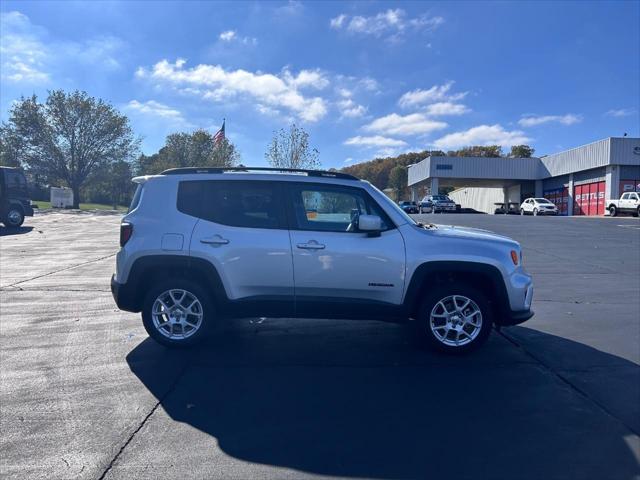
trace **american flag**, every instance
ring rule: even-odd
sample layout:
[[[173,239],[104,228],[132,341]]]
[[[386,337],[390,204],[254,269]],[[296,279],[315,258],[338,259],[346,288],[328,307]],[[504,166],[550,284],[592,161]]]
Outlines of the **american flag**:
[[[225,139],[225,121],[227,120],[223,120],[223,123],[221,127],[216,133],[213,138],[214,140],[214,144],[217,145]]]

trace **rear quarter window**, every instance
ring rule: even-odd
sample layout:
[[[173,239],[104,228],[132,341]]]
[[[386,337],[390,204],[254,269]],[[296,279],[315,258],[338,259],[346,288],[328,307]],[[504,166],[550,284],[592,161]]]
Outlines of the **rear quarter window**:
[[[128,211],[129,212],[130,212],[134,210],[138,207],[142,195],[143,187],[144,189],[144,184],[138,184],[130,205]]]

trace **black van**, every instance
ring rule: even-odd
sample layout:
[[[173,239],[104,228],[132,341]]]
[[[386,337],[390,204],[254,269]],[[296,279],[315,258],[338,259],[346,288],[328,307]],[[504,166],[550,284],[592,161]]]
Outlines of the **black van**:
[[[29,196],[26,179],[21,170],[16,168],[0,166],[0,220],[6,227],[15,228],[21,226],[24,221],[25,216],[33,216],[34,213]]]

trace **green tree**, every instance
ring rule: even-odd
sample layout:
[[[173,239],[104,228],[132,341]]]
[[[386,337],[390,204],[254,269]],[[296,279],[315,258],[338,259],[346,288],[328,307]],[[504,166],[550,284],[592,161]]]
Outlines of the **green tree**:
[[[216,167],[230,167],[236,165],[240,159],[240,155],[235,146],[235,145],[226,138],[218,142],[218,144],[214,146],[213,150],[207,160],[207,166]]]
[[[14,167],[18,167],[22,166],[21,158],[22,154],[21,144],[20,139],[16,137],[15,132],[9,125],[3,123],[0,127],[0,165]]]
[[[406,189],[408,181],[408,171],[406,167],[398,165],[391,169],[389,176],[389,182],[388,186],[393,189],[396,195],[396,200],[400,200],[405,189]]]
[[[310,169],[316,169],[320,167],[319,154],[318,150],[309,146],[309,135],[303,128],[292,124],[287,132],[283,128],[278,132],[274,132],[273,138],[267,149],[265,156],[271,166],[279,168]]]
[[[97,173],[111,163],[130,159],[138,150],[139,142],[134,136],[127,117],[119,113],[114,107],[100,99],[89,96],[86,92],[76,91],[69,93],[59,90],[50,91],[46,103],[39,103],[35,95],[29,98],[22,98],[14,104],[10,112],[9,120],[6,126],[17,141],[23,162],[31,171],[45,176],[50,181],[62,181],[74,191],[74,208],[79,206],[82,187]]]
[[[511,147],[510,157],[519,158],[529,158],[533,156],[535,149],[527,145],[515,145]]]
[[[189,167],[229,167],[237,164],[240,159],[240,155],[234,144],[225,138],[216,143],[212,134],[204,130],[197,130],[191,133],[183,132],[172,133],[166,137],[165,144],[158,152],[150,156],[140,155],[136,162],[136,170],[139,175],[156,174],[170,168]]]

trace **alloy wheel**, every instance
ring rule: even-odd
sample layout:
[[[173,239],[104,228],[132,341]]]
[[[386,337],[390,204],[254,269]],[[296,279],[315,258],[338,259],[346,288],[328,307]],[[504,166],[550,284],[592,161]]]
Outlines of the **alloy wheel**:
[[[203,319],[203,309],[200,300],[193,294],[187,290],[179,289],[172,289],[164,292],[159,295],[154,302],[152,308],[152,319],[154,327],[163,335],[168,338],[174,340],[182,340],[191,337],[201,328]]]
[[[473,300],[463,295],[451,295],[442,299],[435,304],[430,313],[429,326],[436,339],[445,345],[454,347],[458,347],[466,345],[474,341],[481,331],[483,318],[481,310]]]

